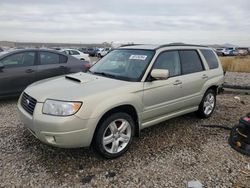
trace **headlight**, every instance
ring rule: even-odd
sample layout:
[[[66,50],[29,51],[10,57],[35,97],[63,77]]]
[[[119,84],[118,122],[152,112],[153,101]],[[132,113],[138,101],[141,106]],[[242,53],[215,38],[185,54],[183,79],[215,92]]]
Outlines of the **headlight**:
[[[69,116],[75,114],[80,108],[82,104],[81,102],[71,102],[63,101],[53,100],[47,99],[49,100],[46,100],[43,106],[43,113],[45,114],[59,116]]]

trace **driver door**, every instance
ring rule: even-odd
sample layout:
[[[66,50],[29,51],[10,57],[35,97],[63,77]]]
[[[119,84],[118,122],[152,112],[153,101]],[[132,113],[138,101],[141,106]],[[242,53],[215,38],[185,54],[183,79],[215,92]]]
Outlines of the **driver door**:
[[[166,51],[161,53],[160,53],[153,66],[153,69],[165,69],[169,70],[169,78],[165,80],[155,80],[149,76],[148,81],[144,83],[144,94],[143,98],[144,108],[142,118],[143,123],[145,122],[149,122],[162,117],[168,114],[172,113],[181,109],[182,107],[181,101],[179,100],[182,96],[182,92],[181,69],[181,65],[178,51]]]

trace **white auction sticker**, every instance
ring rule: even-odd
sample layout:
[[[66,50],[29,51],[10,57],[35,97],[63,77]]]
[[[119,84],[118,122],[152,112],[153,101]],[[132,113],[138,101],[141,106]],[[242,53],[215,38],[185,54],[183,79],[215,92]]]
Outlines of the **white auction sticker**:
[[[132,55],[128,58],[130,59],[137,60],[144,60],[148,57],[145,55]]]

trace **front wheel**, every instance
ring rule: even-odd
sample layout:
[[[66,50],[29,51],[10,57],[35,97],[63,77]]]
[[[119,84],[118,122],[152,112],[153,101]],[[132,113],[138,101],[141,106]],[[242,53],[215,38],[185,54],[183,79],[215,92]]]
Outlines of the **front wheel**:
[[[128,149],[132,142],[133,137],[134,135],[135,125],[134,121],[131,117],[131,116],[125,113],[115,113],[108,117],[98,126],[97,131],[95,135],[94,142],[94,149],[101,155],[106,158],[110,158],[110,159],[118,157],[125,153]]]
[[[216,104],[216,94],[214,90],[210,89],[204,94],[204,95],[202,100],[199,106],[199,108],[197,112],[197,115],[202,118],[207,118],[211,116],[215,108]]]

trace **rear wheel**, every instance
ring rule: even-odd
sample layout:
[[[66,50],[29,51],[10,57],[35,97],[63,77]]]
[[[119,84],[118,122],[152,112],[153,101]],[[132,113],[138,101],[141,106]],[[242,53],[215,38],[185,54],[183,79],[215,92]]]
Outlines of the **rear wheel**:
[[[204,95],[202,100],[199,106],[199,108],[197,112],[197,115],[202,118],[207,118],[211,116],[215,108],[216,104],[216,92],[214,90],[210,89],[204,94]]]
[[[97,152],[101,155],[106,158],[115,158],[120,156],[126,152],[131,144],[134,134],[134,130],[135,125],[134,121],[131,117],[131,116],[125,113],[117,113],[110,116],[103,121],[98,128],[94,139],[94,147]]]

